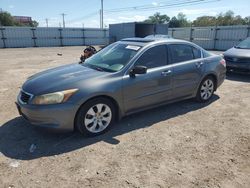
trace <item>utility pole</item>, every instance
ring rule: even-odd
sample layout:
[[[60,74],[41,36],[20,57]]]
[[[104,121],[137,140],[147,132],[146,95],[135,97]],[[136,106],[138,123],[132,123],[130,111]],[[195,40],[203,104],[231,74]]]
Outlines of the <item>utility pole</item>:
[[[104,23],[103,16],[103,0],[101,0],[101,10],[100,14],[101,14],[100,18],[101,24],[101,29],[103,29],[103,21]]]
[[[64,13],[60,14],[62,15],[63,19],[63,28],[65,28],[65,18],[64,17],[67,15]]]
[[[3,13],[3,11],[1,7],[0,9],[0,13]],[[1,20],[0,22],[0,26],[2,26]]]
[[[45,19],[47,28],[48,28],[48,18]]]
[[[101,9],[99,10],[100,22],[100,30],[102,27],[102,22]]]

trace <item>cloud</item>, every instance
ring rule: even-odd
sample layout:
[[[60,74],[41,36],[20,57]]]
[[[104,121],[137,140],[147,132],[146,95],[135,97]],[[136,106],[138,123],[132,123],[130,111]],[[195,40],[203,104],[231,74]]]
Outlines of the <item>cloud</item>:
[[[154,6],[158,6],[159,4],[156,2],[152,2],[153,7]]]
[[[134,16],[128,15],[130,16],[122,15],[124,16],[112,17],[104,17],[104,25],[108,26],[110,24],[120,23],[127,22],[138,22],[143,21],[147,18],[145,16],[139,15],[132,15]],[[100,25],[99,20],[97,19],[91,19],[93,20],[88,20],[88,21],[85,25],[85,27],[99,27]],[[77,26],[77,24],[73,23],[71,25]]]
[[[230,9],[230,8],[225,6],[225,7],[206,8],[192,9],[182,9],[171,11],[169,12],[170,16],[175,16],[179,13],[181,12],[188,16],[189,20],[190,18],[191,20],[196,18],[197,17],[206,15],[207,16],[215,16],[219,14],[219,13]]]
[[[80,21],[76,22],[68,23],[66,21],[66,27],[84,27],[82,26],[86,27],[85,26],[83,22],[78,22]]]
[[[216,15],[217,13],[217,11],[213,11],[210,9],[180,9],[182,10],[174,11],[172,12],[177,15],[180,11],[181,12],[188,16],[191,15],[199,15],[203,14],[210,15]]]
[[[117,20],[115,21],[119,23],[120,22],[125,22],[123,21],[129,22],[138,21],[142,21],[146,19],[146,17],[141,15],[135,15],[131,17],[119,16]]]
[[[117,19],[110,18],[106,18],[105,21],[108,22],[115,22],[116,20]]]
[[[9,5],[8,7],[9,9],[13,9],[14,7],[14,5]]]

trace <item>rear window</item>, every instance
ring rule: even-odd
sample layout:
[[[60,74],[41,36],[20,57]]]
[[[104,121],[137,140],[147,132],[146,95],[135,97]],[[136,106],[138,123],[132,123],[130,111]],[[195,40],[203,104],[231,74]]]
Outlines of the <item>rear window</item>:
[[[201,51],[198,49],[194,47],[193,46],[193,51],[194,59],[198,59],[201,58]]]
[[[203,51],[203,57],[206,58],[212,56],[212,54],[204,50]]]

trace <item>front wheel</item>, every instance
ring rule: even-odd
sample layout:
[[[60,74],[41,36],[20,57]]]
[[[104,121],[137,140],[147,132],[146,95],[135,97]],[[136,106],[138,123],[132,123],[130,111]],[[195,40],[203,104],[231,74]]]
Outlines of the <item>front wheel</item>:
[[[113,103],[109,100],[105,98],[99,98],[89,101],[81,107],[76,117],[76,127],[79,131],[81,133],[87,136],[94,136],[99,135],[105,132],[111,127],[114,122],[115,118],[115,108]]]
[[[215,89],[215,82],[213,77],[209,76],[204,79],[203,80],[200,85],[198,90],[197,93],[196,97],[197,101],[201,102],[205,102],[209,101],[212,97],[214,93]]]

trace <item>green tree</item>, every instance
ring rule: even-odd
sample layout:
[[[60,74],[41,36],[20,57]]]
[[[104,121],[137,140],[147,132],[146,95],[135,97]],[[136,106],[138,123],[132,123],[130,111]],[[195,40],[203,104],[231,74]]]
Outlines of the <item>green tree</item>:
[[[172,17],[171,19],[166,15],[161,15],[160,13],[156,13],[152,16],[151,16],[144,22],[149,23],[167,23],[168,21],[170,29],[171,28],[184,27],[196,26],[197,27],[216,26],[215,25],[221,26],[236,25],[250,25],[250,16],[243,18],[239,15],[235,15],[233,11],[229,10],[229,11],[220,14],[216,16],[202,16],[197,18],[192,22],[188,21],[188,20],[185,14],[181,13],[180,13],[176,16]]]
[[[225,13],[221,13],[218,15],[216,21],[217,19],[217,25],[225,26],[230,25],[232,25],[232,21],[234,16],[234,12],[230,10]]]
[[[191,23],[187,20],[186,15],[181,12],[179,14],[178,12],[177,19],[179,20],[181,27],[184,27],[191,26]]]
[[[150,17],[144,21],[145,23],[160,24],[168,23],[170,19],[170,17],[164,14],[162,15],[158,12],[156,13],[152,16],[148,16]]]
[[[175,28],[180,27],[180,24],[177,18],[175,16],[173,17],[172,17],[169,23],[169,27],[171,28]]]
[[[205,16],[199,17],[195,20],[193,21],[193,25],[196,26],[211,26],[218,25],[222,26],[235,25],[244,25],[249,24],[249,19],[250,17],[243,18],[239,15],[237,15],[235,16],[233,11],[230,10],[225,13],[221,13],[217,16]]]
[[[244,19],[239,15],[238,15],[234,17],[233,20],[233,25],[245,25],[246,23]]]
[[[18,22],[16,22],[13,18],[10,13],[6,12],[0,12],[0,24],[3,26],[14,26],[19,25]]]
[[[19,22],[14,19],[10,13],[6,12],[0,12],[0,25],[5,26],[25,26],[36,27],[38,26],[38,22],[34,20],[29,23],[26,24],[22,23]]]
[[[181,13],[179,13],[176,18],[175,16],[173,17],[172,17],[169,23],[169,27],[171,28],[178,27],[186,27],[191,26],[191,22],[188,21],[185,14]]]
[[[29,26],[33,27],[37,27],[39,24],[37,21],[33,20],[33,21],[29,23]]]
[[[195,20],[193,22],[193,26],[199,27],[210,26],[215,26],[216,24],[216,17],[212,16],[202,16],[200,17],[199,17]]]

